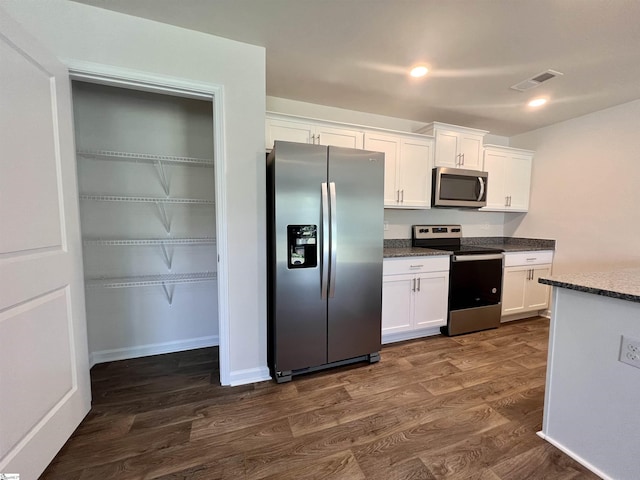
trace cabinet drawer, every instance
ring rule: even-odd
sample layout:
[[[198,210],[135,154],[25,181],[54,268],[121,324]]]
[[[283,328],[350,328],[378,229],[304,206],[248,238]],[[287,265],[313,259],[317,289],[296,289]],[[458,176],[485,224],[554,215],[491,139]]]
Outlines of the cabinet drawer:
[[[535,251],[512,253],[505,253],[505,260],[504,267],[528,265],[551,264],[553,259],[553,251],[548,251]]]
[[[383,275],[389,275],[426,272],[449,271],[450,256],[447,255],[443,256],[416,257],[394,258],[384,259],[383,266]]]

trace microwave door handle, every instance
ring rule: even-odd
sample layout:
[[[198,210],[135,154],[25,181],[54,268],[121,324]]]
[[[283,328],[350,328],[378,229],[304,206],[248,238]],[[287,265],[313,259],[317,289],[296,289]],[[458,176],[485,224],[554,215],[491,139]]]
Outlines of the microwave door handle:
[[[482,177],[478,177],[478,178],[480,185],[480,191],[477,201],[481,201],[484,195],[485,189],[485,182],[483,178]]]

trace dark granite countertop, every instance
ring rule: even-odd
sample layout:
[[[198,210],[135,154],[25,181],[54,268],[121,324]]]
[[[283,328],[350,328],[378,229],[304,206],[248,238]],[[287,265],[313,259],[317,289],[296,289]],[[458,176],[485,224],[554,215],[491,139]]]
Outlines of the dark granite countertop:
[[[417,256],[426,256],[451,255],[451,252],[447,251],[432,249],[428,248],[412,247],[411,246],[405,247],[388,247],[384,246],[384,258],[410,257]]]
[[[483,246],[501,249],[506,252],[519,252],[545,250],[555,250],[555,240],[521,238],[511,237],[463,237],[460,242],[465,245],[470,245]],[[451,252],[425,248],[412,248],[410,239],[384,239],[384,258],[420,256],[449,255]]]
[[[604,296],[640,303],[640,268],[631,268],[612,271],[568,274],[555,275],[548,277],[539,278],[539,283]]]

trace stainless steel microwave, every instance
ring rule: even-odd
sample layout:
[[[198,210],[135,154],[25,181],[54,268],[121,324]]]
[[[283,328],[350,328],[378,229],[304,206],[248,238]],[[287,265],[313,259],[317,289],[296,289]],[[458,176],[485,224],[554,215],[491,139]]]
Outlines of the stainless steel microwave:
[[[437,167],[433,169],[432,200],[432,207],[439,207],[478,208],[486,206],[487,195],[488,173],[481,171],[452,168]]]

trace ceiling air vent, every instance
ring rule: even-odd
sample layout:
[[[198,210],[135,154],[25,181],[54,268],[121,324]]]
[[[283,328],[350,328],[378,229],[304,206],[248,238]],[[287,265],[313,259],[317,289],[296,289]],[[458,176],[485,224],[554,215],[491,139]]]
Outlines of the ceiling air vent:
[[[557,76],[563,75],[563,73],[557,71],[551,70],[547,70],[521,82],[510,87],[511,89],[523,92],[536,87],[542,83],[551,79]]]

